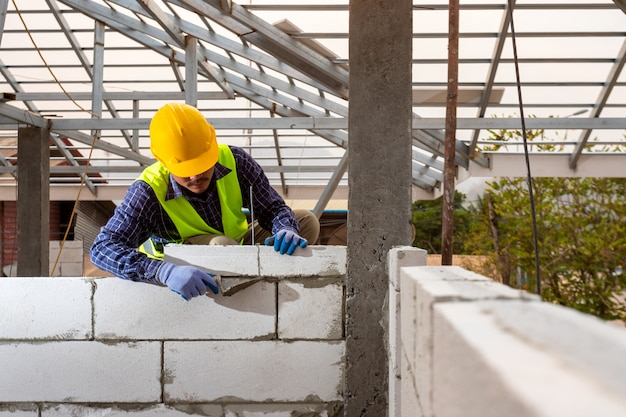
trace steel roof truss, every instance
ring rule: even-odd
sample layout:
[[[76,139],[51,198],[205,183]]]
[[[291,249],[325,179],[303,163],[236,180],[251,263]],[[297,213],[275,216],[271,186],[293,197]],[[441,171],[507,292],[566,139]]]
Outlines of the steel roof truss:
[[[620,75],[626,63],[626,39],[623,43],[615,61],[610,70],[606,80],[590,113],[589,117],[594,118],[599,117],[607,102],[609,96],[615,86]],[[591,133],[590,128],[582,132],[579,138],[576,146],[570,158],[570,168],[575,169],[578,161],[586,145]]]

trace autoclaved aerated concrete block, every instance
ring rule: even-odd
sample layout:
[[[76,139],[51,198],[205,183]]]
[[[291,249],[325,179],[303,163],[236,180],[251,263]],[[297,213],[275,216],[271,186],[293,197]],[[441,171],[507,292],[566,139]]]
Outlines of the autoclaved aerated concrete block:
[[[39,412],[37,405],[33,404],[21,404],[18,406],[13,405],[7,406],[0,406],[0,417],[40,417]]]
[[[81,259],[81,262],[61,262],[57,265],[57,269],[54,273],[55,277],[83,277],[83,263]],[[50,270],[52,270],[53,265],[51,265]]]
[[[319,402],[338,401],[342,399],[342,393],[344,342],[295,341],[290,343],[275,341],[243,341],[189,342],[164,342],[164,397],[166,402],[208,402],[217,401],[240,402]]]
[[[159,402],[161,397],[161,342],[143,342],[108,344],[91,341],[61,341],[63,342],[19,343],[0,344],[0,403],[7,402]]]
[[[499,417],[503,415],[513,415],[519,417],[558,417],[589,416],[618,417],[626,415],[625,385],[622,374],[616,387],[610,383],[614,370],[606,368],[596,375],[583,365],[584,361],[568,361],[569,350],[581,350],[578,346],[541,338],[541,344],[533,339],[534,327],[544,333],[547,328],[560,336],[585,342],[578,328],[562,329],[558,320],[537,321],[520,326],[516,324],[525,320],[525,312],[530,308],[550,309],[554,306],[510,300],[469,303],[444,303],[434,306],[434,362],[433,372],[434,414],[438,417]],[[626,336],[621,330],[606,326],[607,337],[595,342],[607,350],[608,354],[616,353],[622,357]],[[510,317],[516,315],[518,320],[502,321],[501,314],[505,309]],[[623,361],[608,360],[618,367]],[[618,346],[611,346],[610,341],[619,341]],[[581,318],[572,320],[583,324],[585,320]],[[589,358],[600,352],[588,352]],[[581,313],[568,311],[571,316]],[[596,365],[603,361],[600,357]]]
[[[251,339],[274,338],[276,334],[275,326],[276,316],[276,287],[274,283],[259,282],[229,297],[211,294],[186,301],[166,287],[114,278],[95,280],[97,287],[94,299],[95,334],[98,339],[142,340],[177,339],[211,340],[228,339]]]
[[[136,417],[189,417],[190,413],[161,404],[147,406],[132,404],[92,406],[85,406],[77,404],[60,404],[56,405],[51,405],[43,408],[41,417],[66,417],[70,416],[75,417]],[[222,417],[222,407],[219,405],[203,405],[201,408],[201,413],[192,413],[194,415]],[[0,413],[0,417],[3,417]]]
[[[183,245],[171,244],[166,246],[164,250],[165,260],[181,265],[189,264],[223,276],[258,276],[260,272],[259,269],[259,246],[244,245],[240,246],[196,245]]]
[[[0,305],[2,309],[0,316],[0,340],[44,340],[48,339],[57,340],[87,339],[92,337],[92,310],[91,301],[93,290],[91,281],[73,278],[55,278],[44,277],[40,278],[0,278]]]
[[[339,402],[334,402],[323,404],[236,404],[226,406],[224,417],[336,417],[343,416],[343,403]]]
[[[456,302],[475,302],[480,300],[503,299],[537,301],[537,297],[524,291],[512,289],[495,282],[485,277],[456,266],[418,266],[403,268],[401,272],[402,304],[402,339],[408,348],[407,352],[418,392],[423,393],[430,392],[432,380],[432,353],[433,349],[432,308],[439,303]],[[430,395],[424,395],[422,404],[426,415],[430,415],[431,411]]]
[[[347,265],[347,256],[346,247],[342,246],[318,246],[314,245],[296,249],[293,255],[282,255],[274,250],[272,247],[259,246],[259,255],[260,273],[263,276],[274,277],[292,277],[315,276],[315,277],[342,276],[346,275]]]
[[[399,246],[391,249],[387,256],[388,261],[389,283],[389,313],[388,318],[389,322],[389,326],[388,330],[389,334],[389,391],[388,395],[390,408],[389,409],[389,415],[393,417],[399,415],[401,407],[401,359],[402,355],[401,334],[401,322],[402,320],[400,282],[400,274],[401,268],[409,266],[421,266],[427,264],[427,251],[409,246]],[[414,321],[414,316],[407,316],[407,319]]]
[[[273,277],[330,276],[341,276],[346,274],[346,248],[342,246],[331,246],[315,245],[304,248],[297,248],[293,255],[282,255],[269,246],[258,245],[228,246],[200,245],[166,245],[165,250],[165,260],[180,264],[191,264],[225,276],[259,276]]]
[[[404,267],[419,266],[427,266],[427,251],[417,248],[409,246],[398,246],[400,247],[395,247],[389,250],[388,255],[388,267],[390,283],[396,291],[400,291],[400,269]]]
[[[328,282],[327,278],[301,278],[297,281],[278,281],[278,339],[341,339],[343,335],[343,282]]]

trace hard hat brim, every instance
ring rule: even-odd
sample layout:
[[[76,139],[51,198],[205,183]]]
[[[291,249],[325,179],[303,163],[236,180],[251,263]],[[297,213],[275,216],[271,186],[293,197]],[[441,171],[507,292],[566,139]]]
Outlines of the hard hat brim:
[[[179,177],[192,177],[203,173],[207,171],[215,165],[218,159],[218,150],[217,146],[213,146],[207,151],[195,158],[190,160],[167,164],[161,161],[172,174]]]

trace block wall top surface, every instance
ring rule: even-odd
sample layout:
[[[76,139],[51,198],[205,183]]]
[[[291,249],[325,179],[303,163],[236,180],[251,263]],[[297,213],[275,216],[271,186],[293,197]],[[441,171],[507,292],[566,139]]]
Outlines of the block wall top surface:
[[[257,245],[253,246],[221,246],[199,245],[168,245],[165,249],[165,260],[179,264],[191,264],[224,276],[271,276],[275,277],[322,276],[340,276],[346,274],[346,248],[342,246],[309,246],[303,249],[299,247],[292,256],[282,255],[269,247]]]

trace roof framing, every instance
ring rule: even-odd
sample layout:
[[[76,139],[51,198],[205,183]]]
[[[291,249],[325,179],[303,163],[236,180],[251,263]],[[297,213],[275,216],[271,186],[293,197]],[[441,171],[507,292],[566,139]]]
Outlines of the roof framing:
[[[67,188],[85,186],[90,192],[86,199],[109,199],[123,190],[152,159],[149,150],[148,128],[151,115],[166,101],[183,101],[196,105],[216,127],[220,141],[244,147],[262,164],[274,186],[284,195],[305,195],[319,213],[335,199],[345,199],[347,176],[349,78],[347,1],[280,4],[257,0],[245,5],[229,0],[35,0],[17,3],[0,0],[0,197],[12,195],[1,188],[14,188],[17,160],[17,129],[24,124],[51,128],[51,148],[57,151],[51,167],[51,184]],[[518,87],[529,95],[524,104],[525,126],[559,142],[557,146],[536,147],[568,158],[569,164],[558,164],[560,175],[624,176],[612,164],[589,164],[581,171],[579,165],[582,160],[620,157],[625,141],[626,80],[623,71],[626,54],[626,8],[623,0],[584,2],[518,0],[510,13],[507,0],[482,3],[461,1],[460,68],[456,155],[460,183],[469,176],[502,173],[500,159],[510,158],[521,145],[513,139],[497,152],[485,151],[494,130],[521,130],[515,91]],[[442,181],[445,118],[447,15],[448,1],[434,0],[413,5],[415,25],[413,63],[414,112],[413,123],[413,181],[416,197],[437,197]],[[517,62],[524,72],[519,86],[512,74],[510,19],[514,18],[518,41],[522,48]],[[298,191],[307,187],[318,192],[317,197]],[[564,16],[546,26],[546,16]],[[520,175],[514,168],[509,175]]]

